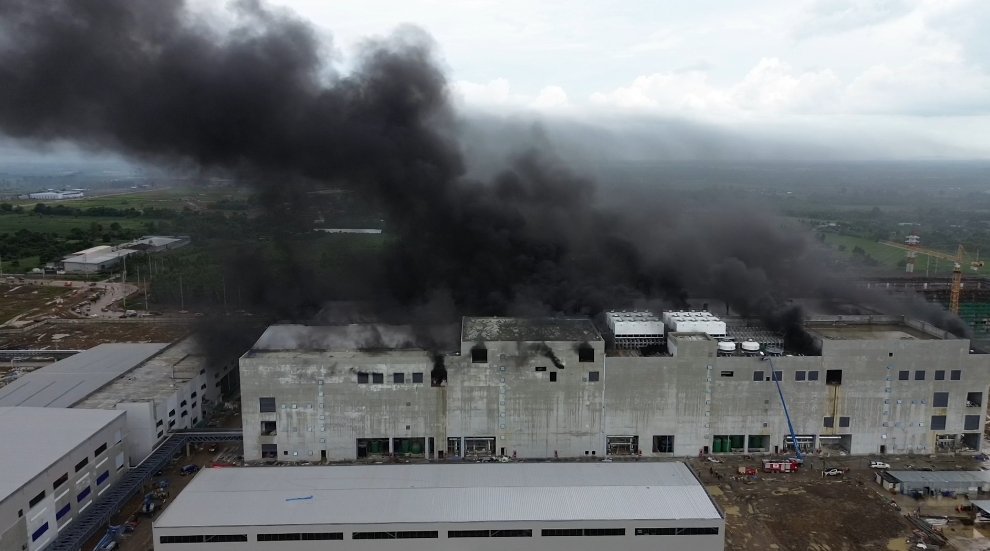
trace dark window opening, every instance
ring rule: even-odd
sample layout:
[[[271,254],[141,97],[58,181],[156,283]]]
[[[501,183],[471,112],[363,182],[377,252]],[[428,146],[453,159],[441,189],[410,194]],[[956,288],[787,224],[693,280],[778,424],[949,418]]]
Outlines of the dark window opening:
[[[181,543],[203,543],[205,537],[201,535],[179,535],[177,536],[160,536],[160,543],[164,544]]]
[[[264,459],[273,459],[277,458],[277,444],[261,444],[261,457]]]
[[[393,383],[396,384],[403,384],[405,381],[404,377],[405,373],[393,373]]]
[[[949,392],[935,392],[933,395],[932,406],[942,408],[948,407],[949,399]]]
[[[448,538],[476,538],[499,537],[532,537],[532,530],[528,529],[517,529],[515,530],[454,530],[448,531]]]
[[[600,375],[598,371],[590,371],[588,374],[588,382],[598,382],[600,379]]]
[[[103,484],[109,477],[109,471],[105,471],[99,475],[96,480],[96,484],[99,485]]]
[[[719,527],[693,527],[691,528],[635,528],[635,536],[645,535],[715,535],[719,534]]]
[[[830,416],[828,416],[823,418],[823,426],[826,428],[833,428],[834,426],[834,417]]]
[[[168,414],[170,417],[174,417],[176,413],[176,411],[175,409],[171,409]]]
[[[905,381],[910,379],[910,372],[906,370],[902,370],[898,372],[898,380],[900,380]]]
[[[186,400],[182,400],[180,404],[180,407],[185,407],[187,405],[187,401]]]
[[[219,534],[215,535],[203,535],[203,543],[218,542],[248,542],[247,534]]]
[[[931,416],[930,430],[945,430],[946,424],[946,416],[943,415],[939,416]]]
[[[87,465],[88,465],[88,458],[85,458],[75,465],[75,472],[79,472],[81,470]]]
[[[447,371],[445,365],[444,356],[440,354],[434,354],[434,363],[430,373],[431,379],[431,387],[438,387],[445,386],[447,381]]]
[[[98,457],[101,454],[106,451],[108,447],[108,443],[104,443],[94,450],[94,457]]]
[[[926,371],[924,370],[916,370],[914,379],[918,381],[922,381],[926,379]]]
[[[578,362],[595,362],[595,350],[590,346],[585,345],[578,348]]]
[[[260,426],[261,435],[265,436],[269,436],[277,434],[276,421],[261,421]]]
[[[842,428],[846,428],[850,427],[850,417],[840,417],[839,420],[839,427]]]
[[[936,370],[934,373],[934,380],[945,380],[945,370]]]
[[[67,482],[68,478],[68,473],[65,473],[53,482],[53,490],[56,489],[66,482]]]
[[[382,373],[372,373],[372,383],[375,384],[383,384],[384,382],[384,374]]]
[[[338,532],[332,533],[292,533],[270,534],[257,534],[257,541],[261,542],[274,541],[311,541],[334,540],[343,540],[343,533]]]
[[[44,499],[46,495],[46,491],[42,491],[29,501],[29,508],[34,507]]]
[[[674,435],[653,435],[653,453],[674,453]]]
[[[547,366],[536,366],[535,369],[536,372],[545,372],[547,368],[545,367]]]
[[[32,542],[37,540],[49,529],[49,524],[46,522],[35,530],[32,535]]]
[[[369,374],[365,372],[358,372],[357,375],[357,383],[360,384],[368,384],[369,380]]]
[[[805,381],[807,373],[804,371],[795,371],[795,381]]]
[[[968,392],[966,399],[966,407],[978,407],[982,406],[982,392]]]
[[[549,378],[550,382],[556,382],[557,380],[557,374],[556,372],[552,372],[549,374]]]
[[[957,380],[955,381],[961,380],[961,370],[951,370],[950,373],[950,380]]]
[[[605,528],[601,529],[545,529],[541,530],[542,537],[569,536],[624,536],[626,532],[624,528]]]
[[[964,418],[964,430],[968,431],[972,431],[979,430],[980,419],[980,415],[965,415]]]
[[[720,376],[723,377],[734,377],[734,371],[729,370],[725,370],[720,372]]]
[[[753,381],[757,382],[761,382],[764,381],[765,374],[763,370],[758,370],[753,372]]]
[[[424,378],[422,372],[417,372],[412,374],[412,382],[415,383],[423,383]]]
[[[471,357],[472,363],[488,363],[488,352],[486,348],[480,347],[476,347],[471,350]]]
[[[276,405],[276,401],[275,397],[259,397],[259,408],[261,413],[273,413],[277,411]]]
[[[826,376],[825,381],[827,385],[841,385],[842,381],[842,370],[838,369],[831,369],[826,371]]]
[[[818,381],[819,379],[819,372],[817,371],[809,371],[808,374],[807,380],[810,381]]]
[[[71,505],[68,503],[56,512],[56,520],[60,520],[68,514],[71,510]]]
[[[438,531],[397,531],[393,532],[354,532],[351,539],[427,539],[438,538]]]
[[[77,494],[77,502],[81,502],[85,500],[90,494],[91,493],[91,489],[88,485],[86,488]]]

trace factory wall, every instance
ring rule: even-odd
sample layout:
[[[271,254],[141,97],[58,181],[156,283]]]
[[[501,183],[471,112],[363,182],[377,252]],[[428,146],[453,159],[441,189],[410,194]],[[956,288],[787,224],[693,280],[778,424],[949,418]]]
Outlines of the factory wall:
[[[776,372],[802,449],[827,453],[934,453],[942,446],[980,448],[990,376],[990,356],[969,354],[967,340],[825,340],[821,356],[717,357],[716,342],[703,334],[669,334],[672,356],[604,356],[603,342],[593,342],[593,361],[580,362],[576,342],[508,342],[462,343],[461,354],[446,357],[447,385],[430,387],[431,357],[425,352],[250,352],[241,359],[245,458],[260,459],[263,444],[276,447],[279,460],[349,460],[358,457],[357,439],[386,439],[380,451],[400,452],[396,438],[434,438],[429,457],[474,456],[485,441],[492,441],[490,453],[528,458],[601,456],[616,450],[615,443],[634,441],[636,446],[617,452],[662,456],[691,456],[703,453],[784,451],[790,446],[790,430],[772,373]],[[260,397],[276,398],[276,412],[260,413]],[[381,382],[357,383],[358,372],[381,375]],[[262,421],[275,422],[276,434],[261,435]],[[471,349],[484,346],[485,359],[472,358]],[[423,383],[411,383],[412,372],[423,373]],[[404,373],[404,383],[393,383],[394,373]],[[543,344],[562,366],[555,365]]]
[[[258,535],[303,533],[329,538],[325,540],[291,540],[283,547],[301,551],[313,551],[331,548],[343,551],[387,551],[391,549],[405,551],[436,551],[469,549],[480,551],[573,551],[596,550],[604,547],[634,550],[702,551],[722,551],[724,547],[724,521],[678,520],[631,520],[567,522],[539,522],[445,523],[350,525],[328,525],[171,528],[154,526],[155,550],[160,551],[209,550],[267,551],[276,547],[279,542],[258,541]],[[524,537],[449,537],[449,532],[462,530],[530,530],[532,535]],[[718,532],[684,535],[646,535],[637,533],[637,529],[706,529]],[[379,539],[353,539],[354,532],[379,534],[417,532],[417,537],[383,537]],[[208,542],[170,543],[187,538],[197,539],[207,535],[224,535],[223,539],[241,539],[233,542]],[[556,530],[574,529],[590,532],[586,535],[563,537],[543,536],[545,529]],[[623,529],[625,534],[597,538],[592,530],[610,530]]]
[[[89,438],[70,453],[59,459],[33,480],[0,502],[0,549],[33,551],[49,545],[56,537],[59,530],[71,522],[79,513],[87,508],[117,481],[126,468],[126,416],[121,415]]]
[[[441,387],[431,387],[430,372],[433,367],[433,358],[424,351],[384,351],[379,353],[347,352],[292,354],[266,353],[251,358],[251,353],[241,359],[241,387],[245,456],[249,459],[261,458],[264,445],[275,446],[278,459],[288,461],[351,460],[359,457],[358,439],[387,439],[386,446],[403,445],[401,439],[416,439],[421,454],[436,457],[437,443],[445,439],[439,427],[444,412]],[[261,412],[262,397],[275,399],[275,412]],[[369,455],[388,452],[368,442],[365,451]],[[274,434],[262,434],[262,422],[274,423]]]
[[[555,456],[568,457],[603,455],[605,448],[603,435],[604,345],[601,341],[588,343],[594,353],[580,362],[577,342],[523,342],[489,341],[484,343],[466,343],[457,363],[448,361],[447,407],[447,437],[455,439],[485,437],[495,437],[495,453],[501,455],[542,458]],[[487,362],[472,361],[471,349],[482,345],[487,351]],[[454,443],[448,442],[448,454],[455,453]]]

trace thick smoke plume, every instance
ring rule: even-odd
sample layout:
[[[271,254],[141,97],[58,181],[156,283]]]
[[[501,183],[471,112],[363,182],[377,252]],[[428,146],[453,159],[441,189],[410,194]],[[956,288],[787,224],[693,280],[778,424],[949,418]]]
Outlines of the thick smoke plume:
[[[276,236],[294,231],[293,221],[308,221],[307,192],[325,186],[346,186],[382,208],[391,238],[381,278],[331,283],[347,290],[366,285],[389,310],[482,315],[513,314],[588,314],[654,300],[681,307],[689,294],[722,298],[739,310],[791,328],[799,319],[781,297],[821,295],[824,284],[808,241],[759,211],[651,196],[635,197],[613,190],[604,198],[590,181],[567,170],[550,155],[530,150],[483,183],[465,178],[456,118],[448,100],[447,84],[428,35],[411,27],[365,45],[351,74],[338,74],[325,62],[327,48],[305,22],[250,1],[235,3],[237,24],[222,30],[201,22],[178,0],[0,0],[0,132],[30,143],[64,140],[149,161],[232,173],[262,194]],[[324,306],[326,285],[309,277],[305,265],[285,246],[280,270],[291,275],[292,285],[274,289],[269,272],[243,257],[236,272],[248,298],[284,319],[307,320]]]

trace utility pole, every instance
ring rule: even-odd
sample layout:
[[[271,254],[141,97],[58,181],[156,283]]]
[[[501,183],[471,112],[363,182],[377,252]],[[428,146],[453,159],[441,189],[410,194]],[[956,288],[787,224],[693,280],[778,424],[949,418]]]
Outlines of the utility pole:
[[[180,302],[180,310],[183,311],[185,310],[184,305],[183,289],[182,282],[182,277],[180,272],[179,276],[179,280]]]
[[[228,313],[227,308],[226,285],[225,284],[225,276],[222,276],[222,284],[223,302],[225,315]]]

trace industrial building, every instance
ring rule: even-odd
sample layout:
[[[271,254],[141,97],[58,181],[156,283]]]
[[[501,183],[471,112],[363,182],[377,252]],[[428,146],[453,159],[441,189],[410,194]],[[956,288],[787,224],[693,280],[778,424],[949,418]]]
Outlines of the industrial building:
[[[717,551],[724,549],[724,518],[691,471],[682,463],[671,462],[635,463],[516,463],[501,465],[384,465],[250,469],[207,469],[200,472],[153,525],[155,550],[253,550],[290,549],[302,551],[327,549],[354,550],[515,550],[568,551],[606,548]]]
[[[705,332],[667,332],[662,350],[610,348],[589,319],[463,318],[459,349],[444,353],[413,347],[414,337],[369,343],[354,338],[358,327],[372,335],[401,334],[402,328],[374,326],[328,327],[273,325],[240,360],[245,459],[298,461],[349,460],[394,454],[437,459],[502,455],[522,458],[589,457],[606,455],[695,456],[699,454],[781,452],[798,445],[805,453],[936,453],[981,448],[987,388],[990,384],[990,356],[970,353],[969,343],[923,323],[889,316],[832,316],[805,320],[804,328],[818,352],[797,355],[754,340],[734,351],[719,353],[719,341]],[[792,438],[785,413],[786,404],[795,430]]]
[[[876,481],[886,489],[906,495],[918,495],[927,497],[938,496],[944,493],[950,494],[965,493],[975,495],[990,491],[990,472],[984,471],[880,471],[875,474]]]
[[[61,263],[65,273],[74,274],[92,274],[110,271],[120,265],[124,258],[138,252],[137,250],[102,245],[76,252],[64,258]]]
[[[144,236],[133,241],[122,244],[118,247],[148,253],[155,253],[179,248],[189,244],[190,240],[188,236]]]
[[[0,407],[0,464],[4,472],[0,479],[0,549],[33,551],[49,545],[64,528],[114,484],[126,467],[126,413],[121,411],[76,410],[53,407]]]
[[[166,343],[128,343],[102,344],[26,374],[0,389],[0,406],[25,406],[119,410],[127,412],[128,454],[129,464],[140,463],[172,431],[195,426],[221,401],[221,396],[236,387],[237,371],[233,360],[225,364],[213,365],[198,351],[194,339],[190,337],[170,345]]]

